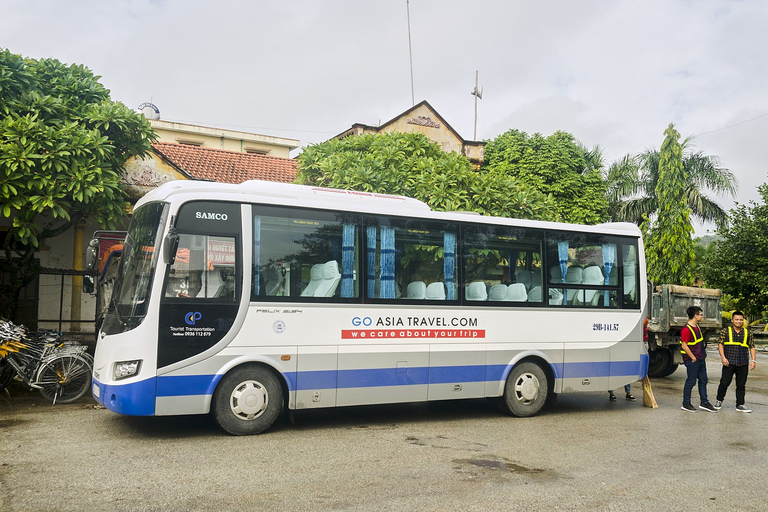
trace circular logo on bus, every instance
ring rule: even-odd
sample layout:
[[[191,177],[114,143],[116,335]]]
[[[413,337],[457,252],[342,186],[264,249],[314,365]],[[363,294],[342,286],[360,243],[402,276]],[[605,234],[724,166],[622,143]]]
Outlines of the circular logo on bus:
[[[284,322],[282,320],[278,320],[273,323],[273,331],[279,334],[283,332],[284,332],[286,327]]]

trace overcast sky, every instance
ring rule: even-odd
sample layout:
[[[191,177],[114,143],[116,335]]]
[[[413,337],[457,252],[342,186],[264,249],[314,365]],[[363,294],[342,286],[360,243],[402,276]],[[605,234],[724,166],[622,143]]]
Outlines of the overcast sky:
[[[608,162],[662,144],[665,127],[672,121],[683,136],[696,135],[696,148],[715,156],[739,178],[739,202],[758,199],[757,186],[768,181],[768,69],[766,65],[768,2],[761,0],[726,1],[706,0],[526,0],[410,0],[410,23],[415,101],[427,100],[467,140],[473,137],[475,73],[478,69],[484,97],[478,103],[477,139],[490,139],[512,128],[549,135],[557,130],[567,131],[587,146],[600,145]],[[326,140],[356,123],[375,124],[388,121],[412,106],[407,0],[204,1],[200,0],[66,1],[0,0],[0,46],[31,58],[51,57],[88,66],[112,92],[112,98],[134,108],[151,100],[166,120],[221,127],[301,140],[301,146]],[[732,198],[719,198],[727,209],[734,205]]]

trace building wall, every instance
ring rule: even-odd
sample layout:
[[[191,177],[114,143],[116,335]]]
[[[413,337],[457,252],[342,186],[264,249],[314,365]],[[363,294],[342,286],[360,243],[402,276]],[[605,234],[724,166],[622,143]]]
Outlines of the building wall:
[[[401,117],[382,127],[380,132],[387,133],[395,132],[406,133],[421,133],[431,140],[440,145],[443,150],[447,152],[456,152],[463,155],[463,142],[436,117],[428,107],[422,105],[406,116]]]
[[[275,157],[290,158],[290,151],[299,147],[299,140],[255,134],[245,132],[192,125],[160,120],[149,120],[158,137],[159,142],[184,143],[212,149],[221,149],[240,152],[250,152],[269,155]]]
[[[124,165],[124,171],[122,183],[125,185],[129,198],[135,201],[150,191],[170,181],[189,179],[152,152],[149,157],[145,159],[140,159],[132,156]]]

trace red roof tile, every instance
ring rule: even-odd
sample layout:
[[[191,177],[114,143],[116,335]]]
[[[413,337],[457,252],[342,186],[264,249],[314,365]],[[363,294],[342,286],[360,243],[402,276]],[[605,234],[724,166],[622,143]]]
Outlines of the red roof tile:
[[[245,181],[255,179],[278,182],[290,183],[294,181],[297,171],[297,163],[294,159],[271,157],[263,155],[205,148],[182,144],[158,142],[152,145],[154,151],[172,165],[196,179],[227,183],[239,184]]]

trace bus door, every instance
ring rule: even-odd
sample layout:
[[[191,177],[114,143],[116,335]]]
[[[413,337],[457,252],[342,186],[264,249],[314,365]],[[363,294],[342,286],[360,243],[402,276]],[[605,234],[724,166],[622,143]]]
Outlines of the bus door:
[[[230,330],[238,313],[242,288],[242,248],[240,204],[204,201],[186,203],[179,209],[175,230],[178,237],[178,246],[172,264],[168,265],[165,276],[163,297],[161,301],[158,337],[158,369],[195,357],[211,348],[224,338]]]

